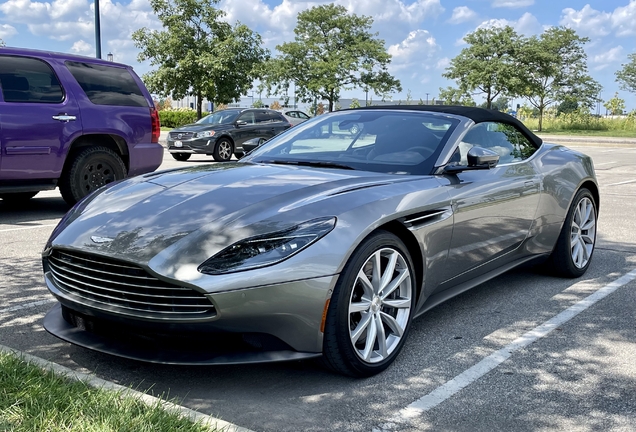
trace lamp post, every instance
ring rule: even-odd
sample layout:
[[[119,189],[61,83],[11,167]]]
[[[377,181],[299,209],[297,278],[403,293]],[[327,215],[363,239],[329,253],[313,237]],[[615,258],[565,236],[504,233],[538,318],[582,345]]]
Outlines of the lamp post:
[[[426,105],[430,104],[429,103],[429,99],[428,96],[429,98],[429,93],[426,93]]]
[[[109,52],[107,55],[107,60],[111,62],[115,61],[114,60],[114,57],[112,53],[113,52]]]
[[[96,58],[102,59],[101,50],[101,38],[100,23],[99,0],[95,0],[94,4],[95,20],[95,31],[96,53]]]

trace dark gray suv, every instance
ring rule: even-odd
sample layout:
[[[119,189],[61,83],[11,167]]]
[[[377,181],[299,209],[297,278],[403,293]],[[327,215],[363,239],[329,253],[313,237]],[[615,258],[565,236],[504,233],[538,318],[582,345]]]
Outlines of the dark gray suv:
[[[242,146],[245,141],[256,138],[265,141],[291,127],[290,122],[279,112],[268,109],[227,109],[218,111],[207,116],[194,123],[170,131],[167,141],[169,151],[176,160],[187,161],[193,153],[212,155],[216,161],[228,161],[234,153],[238,159],[246,153]]]

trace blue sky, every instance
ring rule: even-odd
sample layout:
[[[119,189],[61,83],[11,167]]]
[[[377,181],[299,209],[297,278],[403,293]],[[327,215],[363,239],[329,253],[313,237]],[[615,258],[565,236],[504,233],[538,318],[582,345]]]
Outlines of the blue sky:
[[[353,13],[374,17],[374,29],[385,42],[387,49],[393,56],[391,72],[401,80],[404,92],[393,96],[394,100],[406,98],[407,89],[415,99],[437,96],[438,88],[454,84],[441,76],[449,61],[459,53],[463,46],[463,36],[481,26],[511,25],[520,33],[526,35],[540,34],[546,27],[562,25],[575,29],[579,34],[591,38],[586,46],[590,74],[603,85],[602,98],[609,99],[616,92],[627,101],[628,109],[636,109],[636,95],[621,91],[615,82],[614,73],[627,59],[627,55],[636,51],[636,0],[596,0],[587,2],[570,0],[335,0]],[[95,53],[92,0],[55,0],[51,1],[1,0],[0,5],[0,36],[8,45],[91,55]],[[297,13],[314,5],[330,3],[324,0],[221,0],[219,6],[227,12],[226,19],[232,22],[239,20],[262,34],[267,47],[275,52],[275,45],[292,39]],[[119,2],[100,0],[103,56],[112,51],[117,61],[133,65],[140,75],[149,70],[149,65],[136,62],[137,51],[130,39],[131,32],[141,27],[160,28],[147,0],[123,0]],[[364,97],[363,92],[354,90],[343,93],[343,97]]]

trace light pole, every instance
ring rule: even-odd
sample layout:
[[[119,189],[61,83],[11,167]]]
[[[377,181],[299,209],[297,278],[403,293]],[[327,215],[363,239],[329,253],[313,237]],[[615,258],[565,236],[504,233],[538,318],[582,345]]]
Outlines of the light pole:
[[[114,57],[112,53],[113,52],[109,52],[107,55],[107,59],[109,62],[113,62],[114,61]]]
[[[94,4],[95,20],[95,31],[96,53],[96,58],[102,59],[101,52],[101,38],[100,23],[99,0],[95,0]]]
[[[429,103],[429,93],[426,93],[426,105],[430,104]]]

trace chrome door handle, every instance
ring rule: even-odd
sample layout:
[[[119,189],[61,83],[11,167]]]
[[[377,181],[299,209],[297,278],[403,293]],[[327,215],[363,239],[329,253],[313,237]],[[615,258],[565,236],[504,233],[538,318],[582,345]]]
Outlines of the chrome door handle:
[[[60,114],[52,116],[52,119],[57,120],[63,122],[75,121],[76,120],[76,116],[66,114],[65,112],[64,114]]]

